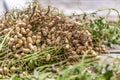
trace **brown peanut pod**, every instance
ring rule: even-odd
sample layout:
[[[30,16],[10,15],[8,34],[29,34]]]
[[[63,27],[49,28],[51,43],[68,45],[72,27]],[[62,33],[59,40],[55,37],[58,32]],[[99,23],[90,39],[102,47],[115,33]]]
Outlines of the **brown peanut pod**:
[[[33,39],[37,39],[37,36],[33,35],[32,37]]]
[[[21,72],[19,75],[20,79],[21,78],[24,76]]]
[[[23,43],[22,39],[18,39],[18,43],[22,45]]]
[[[21,33],[17,32],[17,36],[20,38],[22,38],[23,35]]]
[[[28,53],[30,52],[30,49],[26,48],[22,48],[21,50],[23,51],[21,52]]]
[[[22,34],[26,34],[26,32],[25,28],[21,28],[21,32]]]
[[[32,38],[31,37],[27,37],[27,42],[32,44],[33,42]]]
[[[23,52],[22,51],[21,56],[24,56],[26,54]]]
[[[0,73],[3,73],[3,68],[0,68]]]
[[[22,21],[18,21],[17,26],[21,27],[25,27],[26,25],[26,23]]]
[[[26,30],[26,33],[29,33],[30,31],[30,29],[28,27]]]
[[[27,23],[28,23],[29,19],[28,15],[23,15],[24,18],[23,19],[24,22]]]
[[[5,34],[10,30],[6,28],[6,29],[3,30],[4,35]]]
[[[46,44],[42,44],[41,48],[44,49],[46,46]]]
[[[43,36],[47,36],[47,32],[45,31],[41,31],[43,32]]]
[[[14,37],[14,42],[17,42],[18,38],[18,36],[16,34]]]
[[[26,42],[26,38],[24,37],[22,37],[22,41],[25,42]]]
[[[26,26],[30,29],[32,29],[32,25],[28,24],[30,25]]]
[[[37,38],[34,34],[32,37],[33,43],[36,43],[36,40]]]
[[[46,59],[46,61],[50,61],[51,57],[51,55],[49,54],[47,54]]]
[[[4,28],[5,26],[2,22],[0,25],[1,28]]]
[[[16,46],[12,46],[12,49],[15,50],[16,50]]]
[[[66,44],[65,47],[66,49],[70,49],[71,46],[68,44]]]
[[[16,48],[22,47],[20,46],[22,45],[18,43],[14,46],[16,46]]]
[[[37,32],[37,35],[40,36],[41,34],[41,32]]]
[[[89,53],[89,54],[97,56],[97,54],[94,50],[90,50]]]
[[[28,45],[27,41],[24,41],[24,47],[28,47]]]
[[[14,33],[15,31],[15,33],[20,32],[20,27],[16,26],[15,29]]]
[[[31,37],[33,34],[33,32],[31,31],[27,33],[27,36]]]
[[[0,27],[0,31],[4,30],[2,29],[4,28]]]
[[[11,72],[15,72],[16,71],[16,67],[14,66],[13,65],[10,69]]]
[[[10,42],[14,42],[14,38],[10,38],[9,42],[10,40]]]
[[[14,45],[12,44],[14,43],[9,41],[8,44],[10,46]]]
[[[34,46],[30,43],[29,42],[28,47],[32,50],[34,50]]]
[[[36,39],[41,39],[41,36],[36,36]]]
[[[61,39],[59,35],[56,40],[56,42],[60,42]]]
[[[14,54],[14,57],[18,59],[18,58],[22,57],[18,54]]]
[[[51,44],[51,40],[49,39],[48,39],[45,41],[49,44]],[[57,42],[57,41],[56,40],[56,42]]]
[[[56,28],[54,26],[50,31],[51,33],[55,32]]]
[[[9,72],[9,69],[7,67],[3,67],[3,71],[5,74]]]
[[[38,50],[37,46],[32,46],[35,48],[32,50],[37,51]]]
[[[41,40],[39,39],[37,39],[36,42],[36,44],[39,44]]]

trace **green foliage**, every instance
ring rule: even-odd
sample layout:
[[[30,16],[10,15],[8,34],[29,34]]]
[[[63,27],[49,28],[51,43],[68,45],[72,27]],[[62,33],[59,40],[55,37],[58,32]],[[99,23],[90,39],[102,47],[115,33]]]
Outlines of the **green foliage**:
[[[17,75],[13,77],[12,76],[12,80],[22,80],[20,79],[25,80],[119,80],[120,76],[120,75],[117,75],[117,74],[120,70],[117,66],[119,66],[120,62],[119,61],[119,65],[118,62],[116,66],[116,63],[110,64],[108,65],[109,64],[99,62],[88,64],[85,63],[84,58],[82,61],[74,65],[71,65],[67,66],[63,65],[61,68],[61,71],[57,72],[52,72],[52,71],[50,72],[46,70],[50,69],[49,70],[51,69],[50,65],[48,66],[47,67],[47,68],[42,71],[39,71],[37,68],[34,72],[34,73],[27,75],[21,78],[17,77]],[[114,66],[112,65],[114,64]],[[44,65],[43,67],[45,67]]]
[[[109,65],[98,62],[93,62],[96,61],[95,56],[90,55],[86,54],[89,52],[85,52],[84,55],[78,55],[77,57],[70,54],[69,56],[65,56],[65,59],[64,56],[66,54],[63,54],[63,48],[62,46],[58,46],[52,47],[49,46],[45,48],[41,51],[32,51],[28,54],[26,54],[23,56],[19,58],[14,58],[13,55],[14,53],[18,53],[19,51],[20,50],[12,51],[8,51],[11,49],[6,49],[7,43],[7,38],[9,38],[11,30],[8,34],[4,35],[1,34],[0,37],[0,43],[1,41],[0,48],[0,60],[1,68],[6,67],[10,70],[12,66],[18,67],[15,69],[17,69],[15,73],[11,71],[7,71],[7,74],[6,74],[2,72],[5,70],[1,71],[0,79],[5,80],[5,79],[12,80],[120,80],[120,74],[119,76],[120,66],[120,62],[119,58],[117,61],[119,62],[117,64],[115,63]],[[78,21],[83,27],[86,31],[88,30],[91,34],[92,39],[96,48],[96,46],[98,47],[102,44],[106,44],[110,46],[111,48],[112,44],[120,44],[120,19],[118,21],[119,22],[115,22],[112,24],[106,21],[105,17],[96,17],[96,14],[97,12],[90,14],[85,14],[82,16],[82,20],[78,19]],[[70,62],[71,58],[74,62],[74,65],[68,65],[65,63]],[[120,18],[119,14],[119,12],[114,9],[107,9],[109,10],[113,10],[117,12],[118,14],[118,19],[119,17]],[[24,72],[27,72],[21,78],[20,74]],[[46,60],[48,53],[50,58],[48,61]],[[89,18],[89,15],[92,15],[92,18]],[[114,67],[112,69],[108,69],[112,66]],[[14,19],[16,17],[18,17],[14,15]],[[12,17],[12,16],[13,15],[9,16]],[[77,61],[74,60],[77,59]],[[88,58],[89,56],[89,60]]]
[[[89,29],[92,35],[93,42],[97,43],[100,42],[101,44],[101,41],[105,41],[103,42],[108,45],[115,44],[120,44],[120,31],[119,27],[110,25],[105,19],[104,17],[98,17],[100,18],[96,19],[95,20],[90,22],[89,27],[90,25]]]
[[[105,44],[111,47],[112,47],[112,44],[120,44],[120,16],[119,11],[118,11],[115,9],[109,8],[111,9],[108,9],[98,10],[92,13],[88,13],[88,14],[85,13],[81,15],[77,15],[75,14],[72,16],[77,17],[76,21],[82,25],[85,29],[89,30],[89,31],[91,34],[92,39],[95,44],[97,44],[94,46],[98,46],[102,44]],[[110,12],[108,14],[110,14],[111,11],[115,11],[116,12],[118,17],[118,21],[116,21],[110,22],[106,20],[106,17],[107,16],[107,17],[110,15],[107,15],[104,17],[102,16],[100,16],[96,15],[100,12],[104,11],[107,10]]]

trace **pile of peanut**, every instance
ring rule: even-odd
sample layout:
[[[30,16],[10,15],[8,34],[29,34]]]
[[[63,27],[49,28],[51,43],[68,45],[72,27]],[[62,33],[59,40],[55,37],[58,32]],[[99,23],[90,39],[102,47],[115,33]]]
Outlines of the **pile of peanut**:
[[[2,35],[3,34],[5,34],[12,30],[9,37],[8,44],[11,50],[15,51],[16,50],[20,50],[16,55],[15,53],[15,57],[19,57],[18,54],[21,55],[23,55],[27,53],[30,53],[30,51],[34,51],[41,50],[48,46],[63,46],[64,50],[64,53],[82,54],[85,50],[91,49],[92,50],[93,45],[89,31],[84,29],[83,28],[79,23],[74,21],[68,17],[65,16],[61,13],[51,10],[50,7],[47,9],[41,8],[40,6],[34,7],[34,6],[22,11],[20,12],[22,13],[17,13],[15,16],[17,15],[18,16],[10,20],[9,19],[11,18],[8,13],[6,16],[7,17],[2,19],[4,20],[0,22],[0,31],[3,31]],[[14,13],[12,14],[14,15]],[[6,24],[7,22],[7,26]]]

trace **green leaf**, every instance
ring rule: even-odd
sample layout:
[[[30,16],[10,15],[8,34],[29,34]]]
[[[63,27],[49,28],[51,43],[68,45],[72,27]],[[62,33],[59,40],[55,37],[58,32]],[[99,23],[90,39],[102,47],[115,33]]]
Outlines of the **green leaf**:
[[[106,20],[104,19],[103,19],[100,21],[104,24],[106,24]]]
[[[15,77],[11,80],[20,80],[20,78],[16,77]]]
[[[104,73],[105,80],[110,80],[113,75],[113,71],[111,70],[107,70],[109,71],[106,71],[105,75]]]
[[[120,76],[118,76],[116,80],[120,80]]]

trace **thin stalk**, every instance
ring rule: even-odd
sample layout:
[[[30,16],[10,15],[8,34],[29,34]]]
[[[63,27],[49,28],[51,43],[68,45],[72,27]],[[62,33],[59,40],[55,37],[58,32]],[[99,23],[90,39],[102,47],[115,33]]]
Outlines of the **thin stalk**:
[[[6,36],[4,38],[1,44],[0,45],[0,52],[2,48],[4,43],[5,43],[6,39],[8,38],[12,30],[10,30]]]

